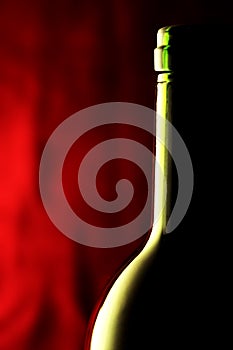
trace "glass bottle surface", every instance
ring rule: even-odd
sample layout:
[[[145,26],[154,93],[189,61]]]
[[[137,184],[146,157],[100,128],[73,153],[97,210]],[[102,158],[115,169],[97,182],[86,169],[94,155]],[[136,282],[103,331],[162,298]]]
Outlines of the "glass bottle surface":
[[[93,350],[163,349],[168,347],[188,349],[192,347],[209,346],[227,343],[229,334],[226,316],[230,301],[230,285],[231,267],[228,250],[231,241],[227,235],[229,228],[227,220],[230,216],[229,196],[231,188],[231,174],[229,166],[232,134],[230,124],[232,104],[232,62],[229,48],[232,44],[233,36],[233,26],[215,24],[170,26],[161,29],[158,34],[158,45],[155,56],[155,68],[158,73],[157,100],[156,111],[164,118],[170,119],[183,138],[192,158],[195,182],[192,202],[185,218],[172,234],[163,235],[166,222],[165,214],[153,229],[150,238],[143,249],[126,268],[116,280],[99,309],[87,348]],[[171,171],[172,177],[171,203],[175,202],[177,189],[179,184],[173,163],[168,169],[168,156],[161,144],[157,144],[156,156],[161,157],[164,172]],[[155,196],[163,196],[163,187],[156,187]]]

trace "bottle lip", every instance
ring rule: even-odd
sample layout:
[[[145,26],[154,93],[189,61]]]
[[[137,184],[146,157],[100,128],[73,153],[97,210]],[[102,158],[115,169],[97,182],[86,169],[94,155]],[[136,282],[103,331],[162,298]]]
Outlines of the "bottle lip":
[[[199,23],[195,24],[180,24],[161,27],[157,32],[157,46],[154,51],[154,68],[157,73],[172,72],[182,69],[183,70],[196,69],[206,69],[207,67],[206,63],[207,55],[211,54],[214,59],[214,53],[217,50],[222,50],[224,55],[226,52],[226,46],[232,45],[233,39],[233,24],[225,23]]]

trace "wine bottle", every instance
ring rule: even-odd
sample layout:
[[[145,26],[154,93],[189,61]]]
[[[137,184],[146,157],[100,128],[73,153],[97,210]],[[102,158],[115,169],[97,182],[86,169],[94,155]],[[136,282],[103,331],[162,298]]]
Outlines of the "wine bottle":
[[[176,25],[161,28],[157,35],[157,47],[155,51],[155,69],[158,74],[156,113],[165,120],[170,120],[183,139],[190,153],[194,171],[194,188],[192,201],[184,219],[172,233],[165,235],[167,223],[176,201],[179,182],[177,171],[165,145],[156,141],[156,156],[171,187],[170,196],[166,198],[169,205],[163,209],[163,214],[153,227],[146,245],[116,278],[112,286],[101,303],[88,332],[87,349],[94,350],[120,350],[180,348],[184,349],[216,346],[220,341],[222,349],[228,338],[226,315],[230,302],[229,296],[231,269],[227,261],[228,257],[227,248],[230,242],[227,236],[229,228],[227,219],[230,207],[227,201],[231,185],[231,177],[229,168],[231,144],[231,128],[230,124],[232,96],[232,58],[229,49],[233,39],[233,25],[209,23],[208,24]],[[162,201],[165,195],[164,183],[157,178],[157,169],[155,163],[155,190],[154,199],[155,207]],[[167,131],[164,123],[157,123],[157,132],[167,138]]]

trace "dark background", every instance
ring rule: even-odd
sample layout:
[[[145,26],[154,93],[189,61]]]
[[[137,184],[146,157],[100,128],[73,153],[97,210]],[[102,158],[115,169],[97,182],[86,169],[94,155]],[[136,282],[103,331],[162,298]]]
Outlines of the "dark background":
[[[39,2],[0,1],[0,167],[1,171],[0,192],[0,350],[47,350],[82,349],[88,320],[94,307],[107,283],[122,264],[145,238],[126,246],[112,249],[98,249],[82,246],[70,240],[58,232],[49,220],[41,204],[38,189],[38,166],[42,150],[49,136],[59,123],[77,111],[98,103],[114,101],[132,102],[154,108],[154,94],[156,78],[153,68],[153,51],[156,45],[156,31],[165,25],[211,21],[231,21],[231,6],[227,2],[185,1],[115,1],[65,1],[61,0],[49,2],[44,0]]]

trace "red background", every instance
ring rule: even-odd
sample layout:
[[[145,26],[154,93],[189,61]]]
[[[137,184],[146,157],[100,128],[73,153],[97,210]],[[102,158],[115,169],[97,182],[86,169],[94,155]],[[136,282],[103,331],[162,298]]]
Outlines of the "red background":
[[[11,1],[0,1],[0,198],[0,350],[48,349],[53,350],[82,349],[89,317],[105,286],[122,264],[143,240],[114,249],[99,249],[83,246],[70,240],[57,231],[46,215],[40,200],[38,185],[38,169],[41,153],[49,136],[59,123],[77,111],[98,103],[117,101],[132,102],[154,108],[155,75],[153,69],[153,50],[156,44],[156,33],[158,28],[164,25],[197,22],[210,17],[225,18],[232,13],[222,4],[220,8],[212,2],[194,1],[133,1],[127,0],[99,1],[55,1],[25,2]]]

